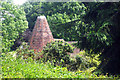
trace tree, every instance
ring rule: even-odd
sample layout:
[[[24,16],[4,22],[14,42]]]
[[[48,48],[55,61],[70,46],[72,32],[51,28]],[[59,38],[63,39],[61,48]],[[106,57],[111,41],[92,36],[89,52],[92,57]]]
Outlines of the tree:
[[[36,19],[38,18],[36,17],[41,15],[40,10],[41,12],[41,3],[37,2],[31,2],[29,1],[25,3],[20,7],[23,7],[26,14],[26,16],[28,23],[29,29],[32,31],[34,27]]]
[[[119,54],[120,50],[119,46],[120,44],[120,40],[119,42],[120,36],[120,19],[120,13],[119,9],[120,3],[84,3],[88,10],[86,13],[86,14],[83,19],[84,22],[87,27],[84,27],[84,29],[80,29],[79,33],[81,37],[79,37],[81,42],[79,44],[80,49],[84,49],[88,51],[90,52],[88,53],[96,53],[94,54],[102,53],[101,58],[102,62],[100,68],[103,69],[103,72],[106,72],[114,74],[116,73],[119,74],[120,72],[118,70],[120,66],[119,64],[120,64],[119,60],[120,58]],[[81,32],[84,32],[82,35]]]
[[[52,3],[51,6],[53,7],[49,8],[53,10],[49,10],[52,12],[49,12],[49,15],[47,15],[48,22],[50,26],[54,37],[57,38],[62,38],[66,40],[67,41],[73,40],[72,41],[79,39],[78,38],[77,32],[78,28],[78,24],[77,26],[78,21],[81,21],[81,19],[85,13],[86,8],[83,3],[77,2],[69,3],[71,2],[68,2],[64,3]],[[44,10],[46,10],[45,8]]]
[[[26,20],[25,13],[23,9],[12,4],[13,3],[1,2],[0,5],[1,3],[1,8],[0,8],[2,12],[2,27],[1,25],[2,33],[2,51],[5,52],[11,50],[11,48],[14,44],[15,38],[16,40],[19,36],[19,34],[22,34],[26,29],[27,27],[28,29],[28,24]]]
[[[44,15],[46,16],[50,27],[54,37],[57,38],[62,38],[66,40],[77,40],[78,35],[77,37],[76,33],[77,35],[77,26],[74,26],[77,24],[73,22],[75,22],[79,20],[81,20],[81,18],[85,13],[86,8],[83,3],[77,2],[72,3],[68,2],[58,2],[60,3],[54,2],[34,2],[32,3],[28,2],[31,4],[27,6],[33,5],[31,6],[33,7],[31,7],[29,12],[26,10],[28,10],[25,5],[29,3],[26,3],[22,6],[24,6],[24,9],[27,14],[26,16],[29,23],[29,28],[32,30],[34,26],[35,21],[37,17],[37,16]]]
[[[120,59],[119,55],[120,49],[119,47],[120,43],[119,41],[120,37],[120,26],[120,18],[119,13],[120,15],[119,7],[120,9],[120,3],[108,3],[110,2],[104,3],[97,3],[99,2],[93,3],[85,3],[75,2],[71,3],[67,2],[59,2],[61,3],[54,2],[50,2],[42,3],[37,2],[33,3],[30,3],[32,6],[30,10],[27,15],[27,19],[31,25],[29,27],[32,31],[32,28],[35,26],[33,25],[38,15],[44,15],[46,16],[52,32],[55,39],[56,38],[62,38],[66,40],[76,40],[78,41],[78,45],[77,46],[81,49],[88,51],[88,53],[93,53],[95,54],[102,53],[101,56],[102,64],[101,62],[101,67],[103,70],[104,71],[112,73],[120,73],[118,70],[120,66],[119,59]],[[110,67],[113,63],[114,70]],[[118,66],[117,68],[115,67]]]

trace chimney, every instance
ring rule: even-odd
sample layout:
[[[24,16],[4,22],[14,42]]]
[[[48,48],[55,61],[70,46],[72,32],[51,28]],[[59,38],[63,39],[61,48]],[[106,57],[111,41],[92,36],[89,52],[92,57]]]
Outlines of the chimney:
[[[30,47],[36,51],[38,52],[42,50],[43,50],[43,48],[46,44],[52,42],[50,41],[54,40],[52,33],[50,29],[47,21],[45,16],[39,16],[38,15],[37,20],[34,27],[32,34],[32,36],[30,40]]]

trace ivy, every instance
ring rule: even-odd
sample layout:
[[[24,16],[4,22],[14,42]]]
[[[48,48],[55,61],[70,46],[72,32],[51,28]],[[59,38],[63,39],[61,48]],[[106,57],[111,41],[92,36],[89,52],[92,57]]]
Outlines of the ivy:
[[[13,5],[12,3],[2,2],[0,4],[1,4],[1,8],[0,9],[2,13],[2,28],[1,26],[2,32],[2,51],[5,52],[11,50],[11,48],[14,44],[15,38],[16,40],[19,36],[19,34],[23,33],[28,27],[28,22],[26,20],[25,13],[23,9],[18,7],[18,6]]]

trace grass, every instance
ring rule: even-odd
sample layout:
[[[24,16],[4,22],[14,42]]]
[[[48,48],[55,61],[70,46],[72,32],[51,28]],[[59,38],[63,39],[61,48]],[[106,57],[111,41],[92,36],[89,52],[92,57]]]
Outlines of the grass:
[[[32,60],[32,58],[29,58],[25,60],[21,58],[19,59],[15,59],[13,56],[9,55],[5,55],[4,52],[1,56],[3,57],[1,57],[2,65],[2,78],[110,78],[106,75],[99,75],[99,76],[93,73],[92,74],[90,70],[93,70],[91,69],[84,71],[79,71],[79,70],[75,72],[68,71],[66,67],[62,67],[58,66],[54,67],[50,62],[43,63],[43,62],[36,61],[38,62]]]

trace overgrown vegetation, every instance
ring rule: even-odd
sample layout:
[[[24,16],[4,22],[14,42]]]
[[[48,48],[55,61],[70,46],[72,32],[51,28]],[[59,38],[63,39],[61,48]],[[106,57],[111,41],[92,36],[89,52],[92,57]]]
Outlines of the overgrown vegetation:
[[[57,41],[49,43],[44,47],[43,52],[44,53],[43,56],[45,57],[45,61],[49,60],[50,61],[54,62],[54,64],[57,64],[59,65],[62,64],[60,65],[65,66],[65,64],[70,64],[70,56],[71,55],[67,54],[73,52],[73,47],[69,44],[62,41]]]
[[[79,2],[72,2],[74,3],[66,2],[46,2],[48,3],[42,2],[35,2],[33,3],[29,1],[24,4],[23,5],[25,11],[27,15],[26,16],[27,19],[29,23],[29,29],[32,30],[34,26],[36,18],[38,17],[36,16],[45,15],[47,18],[47,20],[49,24],[51,30],[54,37],[55,38],[62,38],[67,41],[74,40],[78,40],[78,35],[77,30],[78,32],[78,28],[77,26],[79,25],[76,25],[76,21],[82,20],[81,19],[85,14],[86,8],[84,4]]]
[[[61,42],[62,41],[55,41],[57,42],[48,43],[44,48],[43,52],[39,53],[34,53],[34,50],[29,50],[29,45],[26,44],[28,43],[23,42],[21,46],[15,51],[10,52],[6,53],[2,53],[1,55],[2,67],[2,78],[98,78],[98,77],[102,78],[106,78],[109,76],[105,75],[99,75],[99,77],[96,73],[92,73],[92,71],[94,71],[96,69],[100,62],[98,56],[100,55],[96,55],[96,57],[91,57],[89,56],[83,51],[78,54],[77,53],[77,57],[71,58],[69,53],[68,55],[67,52],[72,52],[72,45],[70,48],[70,44]],[[40,55],[44,55],[43,59],[42,57],[38,59],[38,58]],[[50,48],[52,49],[47,49]],[[52,53],[54,52],[55,54]],[[61,52],[62,51],[64,52]],[[51,62],[52,61],[54,62]]]
[[[64,67],[56,66],[56,67],[52,65],[49,61],[45,63],[37,61],[35,61],[30,57],[26,59],[20,58],[19,59],[14,57],[13,54],[15,52],[10,52],[6,54],[4,53],[1,54],[2,60],[1,58],[2,64],[2,78],[114,78],[112,77],[113,76],[109,77],[106,75],[101,75],[97,76],[95,73],[91,73],[92,69],[92,68],[85,71],[81,71],[79,70],[75,72],[68,71],[67,68],[68,67]]]
[[[120,12],[119,7],[120,9],[120,3],[95,3],[73,2],[74,3],[66,2],[59,2],[61,3],[53,2],[46,2],[48,3],[42,2],[29,2],[32,0],[28,0],[26,3],[21,6],[16,6],[14,5],[10,2],[1,2],[0,0],[0,11],[1,9],[0,15],[2,23],[0,29],[0,41],[1,39],[0,44],[0,49],[3,51],[0,51],[1,56],[0,59],[2,61],[1,66],[2,64],[2,69],[1,73],[3,78],[108,78],[108,75],[102,75],[102,73],[107,74],[105,73],[114,74],[120,74],[120,69],[119,71],[120,63],[120,56],[119,51],[120,53],[120,46],[119,48],[120,43],[119,38],[120,40],[120,16]],[[52,32],[55,39],[56,38],[62,38],[68,41],[71,40],[75,40],[79,42],[75,45],[82,50],[77,55],[71,56],[71,52],[73,51],[73,47],[69,44],[64,42],[59,41],[48,43],[44,48],[42,52],[38,53],[34,53],[34,50],[31,50],[28,44],[29,43],[24,43],[20,46],[14,51],[13,52],[11,48],[16,40],[17,39],[19,39],[20,34],[22,34],[28,27],[32,32],[36,18],[41,15],[45,15],[46,16]],[[109,77],[113,79],[114,76]],[[27,26],[27,22],[28,20],[28,24]]]
[[[73,51],[74,47],[66,42],[60,41],[56,41],[54,42],[48,43],[44,48],[43,50],[44,62],[50,61],[54,66],[58,65],[63,67],[67,67],[68,70],[73,71],[79,70],[84,71],[90,68],[94,67],[94,69],[99,66],[101,62],[99,56],[101,55],[99,54],[93,54],[91,55],[85,52],[86,51],[81,51],[79,54],[75,55],[72,57],[71,58],[71,53],[73,53]]]
[[[28,27],[28,23],[26,19],[24,10],[21,8],[10,3],[4,2],[0,2],[1,7],[0,10],[2,15],[1,16],[2,24],[1,28],[2,32],[2,52],[10,51],[12,46],[14,45],[14,41],[18,38],[19,38],[19,34],[22,34]]]
[[[118,70],[120,66],[119,64],[120,54],[119,55],[120,50],[119,47],[120,43],[119,38],[120,40],[120,27],[119,23],[120,15],[119,17],[120,12],[119,10],[120,4],[119,2],[115,3],[103,2],[104,3],[98,2],[90,3],[72,2],[74,3],[68,2],[59,2],[61,3],[53,2],[47,2],[49,3],[39,2],[31,3],[30,0],[28,2],[23,5],[24,9],[27,14],[26,16],[28,20],[29,24],[35,24],[33,23],[35,22],[30,20],[35,20],[37,16],[41,15],[45,15],[46,16],[52,32],[54,37],[57,38],[62,38],[66,40],[74,40],[78,41],[78,42],[77,46],[81,49],[88,51],[89,54],[97,54],[101,53],[101,57],[102,63],[100,64],[105,66],[101,66],[98,68],[102,68],[101,70],[106,73],[107,72],[114,74],[116,73],[118,74],[120,73]],[[111,65],[114,64],[114,70],[111,69],[110,65]],[[29,26],[30,29],[34,28],[32,27],[34,26]],[[28,4],[28,6],[24,6],[27,4]],[[29,6],[29,10],[28,8]],[[117,69],[116,67],[117,65]]]

